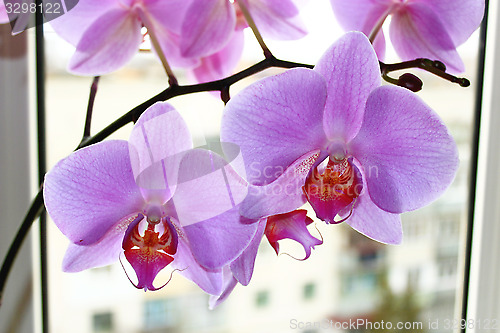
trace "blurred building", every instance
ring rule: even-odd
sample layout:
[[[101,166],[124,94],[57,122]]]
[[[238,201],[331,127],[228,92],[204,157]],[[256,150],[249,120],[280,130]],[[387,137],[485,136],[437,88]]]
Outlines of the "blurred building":
[[[321,222],[316,222],[318,230],[310,226],[312,235],[324,237],[324,244],[316,248],[308,260],[301,262],[286,255],[277,256],[266,240],[262,242],[251,283],[246,287],[238,286],[226,302],[213,311],[208,310],[208,297],[194,284],[175,273],[171,282],[160,291],[146,293],[132,287],[119,264],[77,273],[63,273],[60,268],[67,241],[52,223],[50,227],[50,298],[51,332],[56,333],[268,333],[370,332],[368,325],[342,328],[342,323],[353,321],[360,322],[400,321],[422,323],[422,330],[414,326],[411,332],[428,331],[428,324],[437,320],[441,326],[431,332],[452,332],[444,328],[444,321],[455,318],[456,296],[461,288],[460,269],[467,204],[467,179],[473,98],[472,89],[464,89],[420,72],[418,76],[424,76],[424,89],[420,94],[441,116],[449,127],[459,146],[461,165],[455,182],[441,199],[428,207],[403,215],[404,240],[399,246],[382,245],[355,232],[346,224],[328,226]],[[49,162],[53,164],[72,150],[79,141],[90,82],[88,78],[61,76],[60,72],[48,78],[48,123],[61,129],[49,131]],[[96,102],[94,127],[98,128],[163,89],[166,81],[156,62],[146,73],[131,70],[101,80]],[[222,107],[221,102],[208,95],[198,95],[192,99],[182,98],[172,101],[189,123],[207,137],[216,135]],[[303,257],[303,250],[296,243],[284,241],[282,251],[298,258]],[[169,280],[170,272],[161,272],[157,277],[156,286]],[[68,114],[67,106],[72,103],[80,108],[78,116]],[[128,131],[123,131],[113,137],[128,138]],[[108,99],[100,99],[103,93]]]

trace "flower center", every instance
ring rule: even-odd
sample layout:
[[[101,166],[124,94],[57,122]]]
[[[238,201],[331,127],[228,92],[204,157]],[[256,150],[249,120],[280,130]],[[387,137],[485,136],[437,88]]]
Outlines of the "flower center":
[[[318,217],[328,223],[339,223],[345,220],[337,221],[334,220],[335,216],[354,201],[360,195],[362,188],[362,180],[358,169],[352,163],[352,158],[346,158],[341,151],[333,151],[323,172],[318,172],[318,167],[314,168],[306,180],[303,190],[309,202],[314,209]]]
[[[156,290],[164,287],[156,288],[152,285],[157,274],[164,268],[174,260],[173,255],[177,252],[178,240],[178,236],[176,230],[171,221],[170,217],[162,217],[156,210],[152,210],[151,215],[146,215],[147,226],[142,235],[139,229],[144,229],[144,224],[139,223],[145,219],[141,214],[137,219],[129,225],[122,244],[126,259],[133,267],[138,279],[137,285],[133,283],[138,289],[151,290]]]
[[[162,207],[157,205],[152,205],[146,209],[146,219],[149,224],[153,224],[154,225],[159,224],[163,215]]]

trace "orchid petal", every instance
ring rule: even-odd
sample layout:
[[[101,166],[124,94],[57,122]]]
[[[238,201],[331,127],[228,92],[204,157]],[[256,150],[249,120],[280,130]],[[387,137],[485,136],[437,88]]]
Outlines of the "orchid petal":
[[[137,214],[133,214],[127,218],[123,219],[109,230],[100,240],[90,245],[81,245],[70,243],[66,251],[63,261],[63,271],[68,272],[79,272],[90,268],[99,267],[111,264],[117,261],[120,255],[123,251],[122,246],[123,237],[128,225],[137,217]]]
[[[214,153],[206,150],[195,149],[185,155],[179,169],[179,178],[176,191],[171,201],[174,207],[180,223],[183,227],[191,245],[194,256],[200,264],[209,269],[219,268],[236,258],[246,247],[256,232],[257,226],[256,221],[243,218],[239,214],[239,205],[247,195],[247,184],[232,168],[230,164]]]
[[[190,242],[193,254],[197,261],[203,266],[209,269],[217,269],[229,263],[238,257],[248,245],[253,238],[258,228],[258,223],[251,223],[255,221],[241,217],[239,213],[239,206],[207,220],[183,227],[186,235]],[[196,205],[190,208],[196,210]]]
[[[346,221],[351,227],[364,235],[382,243],[391,244],[397,244],[401,243],[403,235],[400,215],[387,212],[381,209],[372,201],[368,192],[365,192],[357,198],[351,215]],[[347,217],[350,213],[350,209],[347,209],[347,212],[341,217]]]
[[[186,124],[180,115],[170,104],[164,102],[154,104],[141,115],[133,129],[129,141],[129,146],[132,166],[137,184],[141,189],[147,201],[152,200],[156,197],[161,204],[170,199],[176,187],[179,165],[184,152],[192,148],[191,136]]]
[[[255,234],[247,248],[243,251],[241,255],[233,261],[230,265],[231,271],[235,278],[238,282],[245,286],[249,284],[253,273],[255,260],[257,255],[258,249],[265,231],[266,225],[266,219],[261,219],[258,224],[257,230]]]
[[[188,9],[183,23],[181,37],[181,54],[186,57],[200,57],[212,54],[224,47],[231,37],[236,25],[236,17],[234,9],[229,1],[225,0],[194,0]]]
[[[241,208],[241,214],[248,218],[258,218],[289,212],[303,205],[306,201],[303,190],[304,183],[311,168],[315,163],[319,156],[320,150],[315,150],[305,154],[295,161],[273,182],[269,184],[261,186],[249,186],[249,191],[247,196],[243,202]]]
[[[46,175],[44,185],[44,200],[48,212],[60,230],[73,242],[80,245],[87,245],[97,242],[115,225],[125,217],[131,214],[142,211],[143,199],[134,179],[130,162],[127,142],[115,140],[103,142],[78,150],[60,162],[50,171]]]
[[[192,70],[197,81],[201,83],[221,79],[231,74],[238,63],[242,55],[244,44],[244,35],[243,31],[235,31],[230,40],[225,47],[216,53],[208,56],[201,59],[200,65]]]
[[[240,146],[245,164],[249,182],[255,185],[263,185],[273,182],[277,177],[277,172],[281,173],[291,164],[301,156],[315,149],[319,149],[326,145],[326,139],[323,129],[323,113],[326,96],[326,87],[323,78],[312,70],[296,68],[279,75],[266,78],[248,87],[235,96],[227,103],[221,126],[221,140],[225,142],[232,142]]]
[[[0,1],[0,24],[10,23],[9,22],[9,18],[4,4],[3,1]]]
[[[171,8],[162,1],[158,0],[153,0],[144,4],[144,8],[138,6],[137,12],[147,29],[150,36],[154,35],[160,45],[161,51],[171,66],[184,67],[192,67],[198,65],[199,60],[195,58],[186,58],[181,55],[180,44],[180,27],[178,22],[183,16],[189,2],[183,2],[179,3],[179,0],[174,0],[173,6],[175,7]],[[159,50],[153,47],[153,52],[158,55]],[[175,15],[175,20],[170,18]]]
[[[160,22],[164,29],[171,31],[177,34],[181,34],[181,29],[190,1],[186,0],[143,0],[143,4],[145,11],[150,17],[150,19],[155,21]]]
[[[267,219],[267,224],[265,234],[269,242],[276,252],[277,255],[279,251],[279,246],[278,241],[284,239],[291,239],[296,241],[302,245],[305,252],[305,256],[302,260],[308,259],[314,246],[321,245],[323,241],[317,239],[311,235],[307,229],[307,225],[313,222],[307,215],[307,210],[297,210],[289,213],[272,216]]]
[[[152,28],[156,32],[156,36],[161,47],[162,51],[170,65],[174,67],[191,68],[198,66],[202,62],[197,58],[187,58],[181,55],[180,44],[180,36],[169,31],[165,29],[161,26],[159,22],[152,21]],[[153,52],[158,56],[158,51],[153,48]]]
[[[363,125],[357,136],[350,145],[350,151],[361,163],[365,171],[366,180],[372,201],[383,210],[394,213],[401,213],[419,208],[431,202],[441,195],[453,180],[458,166],[458,154],[456,144],[441,120],[422,100],[413,93],[403,88],[392,86],[384,86],[375,90],[370,96],[366,104],[366,110]]]
[[[68,246],[63,261],[62,268],[64,272],[79,272],[87,269],[105,266],[109,265],[117,261],[122,251],[121,247],[121,243],[123,235],[123,232],[119,233],[113,233],[113,237],[109,237],[103,238],[103,240],[90,245],[82,246],[71,243]]]
[[[330,0],[335,17],[342,27],[347,31],[362,31],[367,36],[371,36],[370,35],[381,19],[383,19],[389,12],[394,4],[393,0],[381,0],[383,1],[365,0],[350,1],[340,0]],[[383,31],[381,29],[377,35],[373,44],[379,59],[384,59],[385,53],[385,39]]]
[[[238,282],[234,277],[230,269],[226,265],[223,269],[223,276],[224,280],[222,293],[219,295],[214,295],[210,296],[209,303],[209,309],[212,310],[214,309],[224,301],[226,300],[228,296],[229,296],[236,286]]]
[[[138,119],[130,135],[129,142],[140,155],[136,156],[132,156],[132,164],[134,172],[136,176],[154,163],[171,156],[190,150],[192,147],[192,142],[189,130],[182,116],[168,102],[158,102],[147,109]]]
[[[126,9],[113,9],[100,16],[83,34],[76,47],[76,51],[70,61],[70,70],[75,73],[89,75],[97,75],[109,73],[119,68],[129,61],[137,51],[142,41],[142,36],[140,32],[141,23],[135,14]]]
[[[122,5],[119,0],[80,0],[76,6],[66,13],[51,21],[50,24],[59,36],[74,46],[76,46],[85,32],[96,20],[109,11],[122,8]]]
[[[359,32],[352,32],[346,34],[329,48],[324,54],[314,69],[326,79],[328,92],[324,115],[324,131],[330,140],[338,139],[348,142],[357,134],[362,122],[366,100],[373,89],[380,86],[380,71],[377,57],[367,37]]]
[[[307,33],[306,29],[302,21],[299,17],[299,12],[292,0],[252,0],[250,1],[246,0],[245,3],[257,27],[265,37],[278,40],[292,40],[304,37]]]
[[[469,0],[453,1],[455,0],[443,0],[439,1],[427,0],[422,0],[419,2],[423,3],[432,8],[433,12],[438,13],[441,22],[452,39],[456,47],[457,46],[465,42],[470,36],[480,25],[485,11],[485,1]]]
[[[242,202],[247,194],[247,184],[222,157],[208,150],[195,149],[185,154],[179,168],[179,176],[176,190],[172,200],[174,206],[179,220],[182,226],[187,226],[211,219],[216,219],[225,212],[232,210]]]
[[[352,31],[360,31],[368,35],[369,35],[377,20],[375,13],[379,13],[378,17],[382,17],[382,13],[386,12],[394,2],[393,0],[359,0],[355,1],[337,0],[330,0],[331,5],[336,18],[340,24],[345,30]]]
[[[353,163],[361,171],[363,182],[363,189],[359,196],[355,199],[353,205],[346,207],[339,215],[342,220],[346,219],[346,223],[350,225],[353,229],[366,236],[379,242],[390,244],[399,244],[402,240],[403,234],[400,215],[384,211],[377,206],[371,199],[366,181],[366,173],[372,172],[371,168],[364,169],[358,160],[352,159]]]
[[[421,57],[439,60],[446,64],[449,70],[453,72],[464,72],[464,65],[458,53],[455,48],[455,45],[436,12],[432,8],[420,3],[412,3],[405,6],[403,10],[392,18],[390,29],[391,40],[398,55],[404,60],[410,60]]]
[[[223,284],[223,276],[222,269],[213,270],[209,270],[200,266],[200,265],[193,256],[189,243],[183,231],[178,233],[179,239],[177,253],[174,260],[169,266],[180,271],[181,276],[182,275],[196,284],[205,292],[212,295],[218,295],[222,292]],[[175,225],[177,230],[182,230],[182,227]]]

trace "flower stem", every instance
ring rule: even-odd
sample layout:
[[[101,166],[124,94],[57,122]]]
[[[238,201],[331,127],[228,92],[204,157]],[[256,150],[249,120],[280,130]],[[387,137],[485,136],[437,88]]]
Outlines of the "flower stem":
[[[10,246],[6,256],[2,264],[0,271],[0,307],[2,304],[4,290],[10,271],[11,270],[16,257],[29,230],[31,226],[35,219],[39,217],[43,211],[44,207],[43,202],[43,197],[42,190],[40,190],[34,199],[14,239]]]
[[[236,2],[245,18],[249,26],[252,30],[256,38],[264,53],[265,58],[272,58],[274,57],[269,49],[265,43],[255,23],[255,22],[251,16],[243,0],[236,0]]]
[[[82,142],[86,140],[91,134],[91,125],[93,110],[94,103],[100,77],[101,76],[97,76],[93,78],[93,79],[90,90],[87,110],[86,119],[84,127],[84,131],[82,139]]]
[[[391,14],[392,10],[392,6],[390,6],[386,11],[380,18],[377,22],[373,29],[371,31],[369,36],[368,37],[371,44],[373,44],[375,39],[382,28],[383,25],[388,16]]]
[[[153,28],[153,26],[150,21],[146,14],[140,16],[144,24],[148,31],[152,45],[160,59],[168,77],[168,81],[170,86],[177,86],[178,82],[170,66],[169,65],[165,55],[157,37],[156,33]]]
[[[165,101],[174,97],[198,92],[217,91],[225,92],[232,84],[271,67],[284,68],[288,68],[303,67],[312,69],[313,65],[291,62],[277,59],[273,57],[268,58],[233,75],[219,80],[199,84],[182,86],[177,85],[173,85],[134,108],[113,122],[94,136],[89,136],[87,140],[83,140],[75,150],[82,148],[101,141],[129,123],[136,121],[139,116],[150,106],[159,101]],[[41,188],[33,201],[11,245],[0,269],[0,307],[4,289],[15,259],[30,228],[35,219],[39,217],[44,210],[43,193]]]
[[[431,73],[448,81],[458,84],[462,87],[466,87],[470,86],[470,81],[465,78],[460,78],[452,75],[446,72],[446,66],[441,62],[436,60],[434,61],[429,59],[423,58],[417,58],[419,59],[392,64],[386,64],[382,62],[379,62],[382,76],[388,82],[392,83],[388,78],[387,74],[391,72],[401,70],[413,68],[419,68]]]
[[[135,122],[146,109],[155,103],[161,101],[165,101],[178,96],[201,92],[214,91],[223,91],[235,83],[243,79],[253,75],[266,69],[274,67],[279,68],[291,68],[302,67],[312,69],[313,65],[299,63],[281,60],[273,57],[267,58],[258,63],[247,68],[231,76],[219,80],[203,83],[191,85],[181,85],[171,86],[131,110],[116,120],[101,131],[88,139],[76,148],[79,149],[84,147],[101,141],[122,127],[131,122]]]

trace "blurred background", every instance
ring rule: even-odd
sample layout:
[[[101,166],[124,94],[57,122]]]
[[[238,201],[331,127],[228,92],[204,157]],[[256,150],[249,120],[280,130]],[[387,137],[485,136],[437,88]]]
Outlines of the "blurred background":
[[[421,332],[452,332],[453,318],[460,318],[467,211],[468,179],[475,97],[473,87],[464,88],[417,70],[416,74],[424,81],[424,89],[418,93],[445,121],[457,143],[460,155],[460,168],[454,182],[442,198],[431,205],[414,212],[403,214],[404,240],[399,246],[382,245],[358,233],[345,224],[329,225],[319,221],[309,227],[316,238],[324,237],[324,244],[316,248],[308,260],[300,262],[286,255],[277,256],[265,238],[262,242],[250,286],[237,286],[227,301],[214,310],[208,310],[208,297],[196,285],[175,273],[171,282],[159,291],[146,293],[132,287],[119,263],[78,273],[61,272],[61,263],[68,241],[50,221],[48,237],[50,333],[200,333],[363,332],[398,331],[374,326],[382,321],[407,324],[402,331]],[[81,139],[92,78],[72,76],[65,70],[73,49],[45,25],[47,75],[46,90],[47,124],[47,156],[49,168],[73,151]],[[167,87],[167,78],[158,60],[151,53],[141,52],[122,70],[101,78],[95,102],[92,133],[96,133],[118,117]],[[315,64],[324,51],[343,33],[336,23],[328,0],[316,0],[305,3],[302,14],[310,34],[302,40],[287,42],[266,42],[275,56],[285,60]],[[206,141],[217,140],[223,103],[211,94],[198,93],[169,100],[187,121],[196,144],[202,145]],[[468,70],[463,75],[475,83],[477,59],[478,33],[459,49]],[[261,60],[262,53],[251,32],[247,30],[244,54],[238,69],[245,68]],[[271,68],[231,87],[231,95],[257,79],[283,71]],[[282,241],[281,250],[295,257],[303,257],[303,249],[291,242]],[[131,124],[116,133],[111,138],[127,139],[131,129]],[[161,272],[154,283],[159,286],[168,280],[171,272]],[[181,84],[190,83],[189,78],[183,71],[175,70]],[[369,324],[346,327],[345,323],[353,322]],[[389,51],[389,63],[398,59]],[[8,223],[18,224],[18,217]]]

